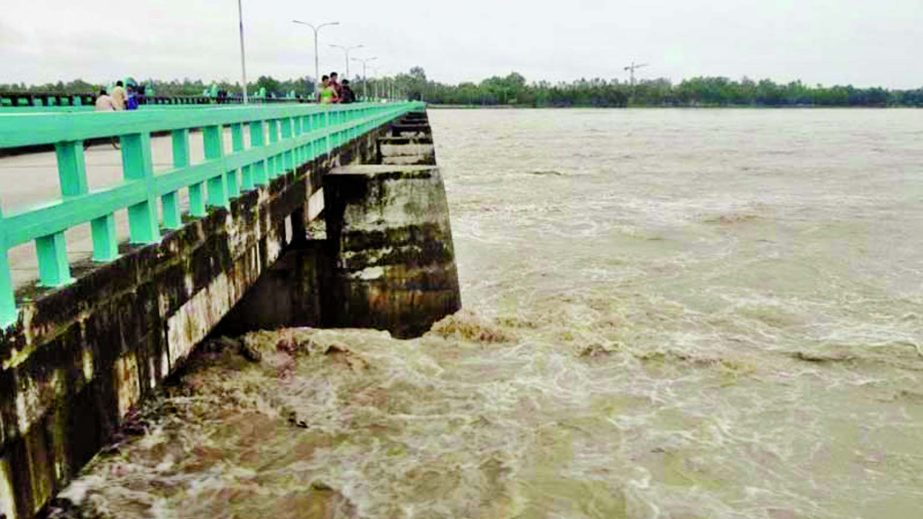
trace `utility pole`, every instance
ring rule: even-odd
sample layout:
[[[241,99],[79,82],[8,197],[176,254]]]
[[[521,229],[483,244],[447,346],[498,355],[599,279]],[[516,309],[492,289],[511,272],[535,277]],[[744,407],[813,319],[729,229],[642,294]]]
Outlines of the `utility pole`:
[[[378,59],[377,57],[371,57],[369,58],[355,58],[352,60],[362,63],[363,69],[363,97],[368,98],[368,93],[367,84],[368,80],[367,75],[367,67],[368,63]]]
[[[365,47],[362,44],[350,47],[346,46],[331,44],[330,46],[334,48],[338,48],[344,51],[345,55],[345,79],[350,79],[349,70],[349,62],[350,60],[349,55],[350,51]]]
[[[623,67],[625,71],[630,71],[630,86],[634,88],[635,82],[635,70],[648,66],[649,64],[645,63],[639,64],[635,64],[633,61],[630,66]]]
[[[315,26],[309,23],[297,20],[291,20],[296,24],[306,25],[312,29],[314,33],[314,41],[315,73],[315,90],[314,94],[316,98],[320,91],[320,82],[318,46],[318,34],[321,29],[326,26],[330,26],[339,25],[339,22],[328,22]]]
[[[245,56],[244,33],[244,28],[242,14],[242,0],[238,0],[239,22],[240,46],[243,85],[242,86],[242,100],[243,104],[248,104],[247,77],[246,73]]]

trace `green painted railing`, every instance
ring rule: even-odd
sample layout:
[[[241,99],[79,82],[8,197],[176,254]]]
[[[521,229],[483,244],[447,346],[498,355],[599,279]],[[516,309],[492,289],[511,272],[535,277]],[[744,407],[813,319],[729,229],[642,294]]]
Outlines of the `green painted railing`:
[[[0,148],[54,144],[56,152],[57,168],[62,198],[30,210],[4,215],[0,209],[0,326],[11,326],[18,317],[7,252],[11,248],[34,240],[38,259],[40,286],[57,287],[73,282],[66,253],[65,230],[90,223],[94,262],[110,262],[118,257],[114,212],[128,208],[129,239],[132,244],[148,244],[160,241],[160,228],[177,229],[182,226],[178,191],[188,189],[190,217],[204,217],[209,207],[229,207],[230,200],[269,181],[405,113],[422,109],[422,103],[401,103],[334,105],[274,105],[124,112],[0,114]],[[120,139],[124,183],[99,190],[88,190],[83,141],[111,137]],[[172,132],[173,170],[154,175],[150,137],[152,132]],[[201,129],[205,155],[204,163],[190,164],[190,130]],[[231,128],[232,150],[224,150],[223,128]],[[0,177],[0,198],[3,185],[18,179]],[[245,147],[245,126],[250,135],[250,145]],[[158,198],[163,216],[158,219]]]

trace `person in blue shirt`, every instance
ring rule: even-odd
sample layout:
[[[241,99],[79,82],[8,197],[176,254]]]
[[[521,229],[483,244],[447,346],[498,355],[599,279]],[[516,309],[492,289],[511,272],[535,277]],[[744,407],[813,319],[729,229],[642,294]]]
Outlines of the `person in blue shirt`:
[[[128,95],[126,105],[126,110],[137,110],[139,106],[139,96],[137,90],[133,86],[129,85],[128,88]]]

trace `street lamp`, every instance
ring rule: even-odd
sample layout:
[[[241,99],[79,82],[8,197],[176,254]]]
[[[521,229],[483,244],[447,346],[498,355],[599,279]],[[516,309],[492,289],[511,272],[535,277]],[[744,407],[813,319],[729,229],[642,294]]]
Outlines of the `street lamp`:
[[[354,46],[346,46],[331,44],[329,47],[338,48],[344,51],[345,55],[345,79],[350,79],[349,70],[349,62],[350,60],[349,55],[350,51],[365,47],[362,44]]]
[[[292,20],[295,24],[305,25],[311,28],[314,32],[315,67],[315,96],[319,93],[320,89],[319,87],[320,83],[318,48],[318,33],[324,26],[330,26],[339,25],[339,22],[329,22],[321,24],[317,26],[313,25],[313,24],[297,20]]]
[[[372,57],[368,58],[353,58],[354,61],[361,62],[363,66],[363,96],[368,100],[367,87],[367,64],[372,61],[377,60],[377,57]]]
[[[372,99],[378,100],[380,98],[379,93],[380,84],[380,80],[376,79],[372,86],[373,88]],[[378,67],[372,66],[368,66],[371,70],[373,77],[378,77],[379,73]]]
[[[245,60],[244,30],[242,15],[242,0],[238,0],[239,22],[240,45],[241,61],[242,70],[243,88],[242,92],[243,96],[242,100],[244,104],[248,104],[247,83]]]

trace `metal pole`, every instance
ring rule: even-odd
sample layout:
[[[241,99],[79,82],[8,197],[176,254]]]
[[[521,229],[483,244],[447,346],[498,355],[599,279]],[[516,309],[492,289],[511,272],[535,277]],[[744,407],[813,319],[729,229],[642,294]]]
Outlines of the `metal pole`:
[[[329,45],[334,48],[338,48],[344,51],[345,55],[345,79],[349,79],[350,77],[349,71],[350,51],[365,47],[362,44],[350,47],[341,45]]]
[[[318,42],[318,34],[319,30],[313,26],[311,26],[314,32],[315,76],[315,85],[314,94],[319,103],[320,97],[320,84],[319,65]]]
[[[355,58],[352,60],[361,62],[363,66],[363,90],[364,94],[363,95],[367,97],[367,89],[366,85],[368,80],[367,73],[367,64],[372,61],[377,60],[377,57],[371,57],[369,58]]]
[[[244,29],[242,15],[242,0],[238,0],[239,16],[240,51],[241,55],[242,78],[243,82],[242,88],[243,96],[243,104],[248,104],[247,77],[246,73],[245,56],[244,33]]]
[[[308,26],[313,30],[314,34],[315,73],[315,90],[314,95],[318,97],[320,90],[319,56],[319,51],[318,34],[321,29],[326,26],[330,26],[339,25],[339,22],[331,22],[325,23],[315,26],[309,23],[297,20],[292,20],[293,23]]]

